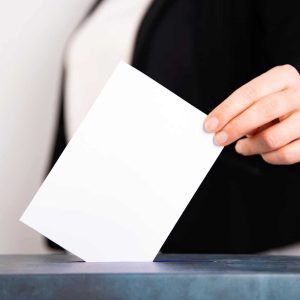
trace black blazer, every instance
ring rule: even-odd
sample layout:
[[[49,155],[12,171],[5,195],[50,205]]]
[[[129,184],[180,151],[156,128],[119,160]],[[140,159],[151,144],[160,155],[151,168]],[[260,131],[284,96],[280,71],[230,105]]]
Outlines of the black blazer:
[[[155,0],[145,16],[136,38],[135,50],[132,59],[133,65],[196,107],[207,113],[220,103],[233,91],[247,81],[276,65],[291,64],[300,70],[300,2],[295,0],[278,1],[264,0]],[[251,157],[243,157],[235,153],[233,146],[228,145],[200,187],[162,248],[163,252],[251,253],[300,241],[300,202],[299,191],[300,169],[299,164],[291,166],[273,166],[263,162],[259,156]],[[63,112],[59,127],[57,144],[54,161],[63,147]]]

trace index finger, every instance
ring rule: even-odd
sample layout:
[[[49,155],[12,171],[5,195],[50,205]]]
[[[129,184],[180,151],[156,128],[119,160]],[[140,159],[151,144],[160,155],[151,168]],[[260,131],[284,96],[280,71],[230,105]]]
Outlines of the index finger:
[[[292,85],[299,76],[298,71],[293,67],[289,65],[275,67],[255,78],[238,89],[234,92],[210,113],[209,114],[204,124],[206,131],[211,132],[216,132],[223,128],[228,122],[237,116],[261,98],[273,93],[281,91]]]

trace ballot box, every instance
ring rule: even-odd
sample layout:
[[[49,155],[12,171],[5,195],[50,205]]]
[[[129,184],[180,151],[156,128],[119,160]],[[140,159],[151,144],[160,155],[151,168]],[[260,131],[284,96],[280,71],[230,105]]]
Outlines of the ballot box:
[[[300,258],[283,256],[213,255],[179,255],[171,254],[159,255],[155,262],[105,263],[86,263],[70,255],[64,254],[60,255],[45,255],[23,256],[4,255],[0,257],[0,299],[86,299],[179,299],[236,299],[240,300],[255,299],[300,299]]]

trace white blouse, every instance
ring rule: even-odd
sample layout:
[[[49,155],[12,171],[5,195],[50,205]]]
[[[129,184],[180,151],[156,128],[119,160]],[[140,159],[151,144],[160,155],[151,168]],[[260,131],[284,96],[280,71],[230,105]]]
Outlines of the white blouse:
[[[67,73],[65,85],[65,110],[67,138],[70,139],[108,79],[119,61],[123,60],[130,63],[135,42],[136,35],[140,24],[150,4],[151,0],[103,0],[102,2],[93,13],[76,32],[71,39],[66,54],[66,69]]]

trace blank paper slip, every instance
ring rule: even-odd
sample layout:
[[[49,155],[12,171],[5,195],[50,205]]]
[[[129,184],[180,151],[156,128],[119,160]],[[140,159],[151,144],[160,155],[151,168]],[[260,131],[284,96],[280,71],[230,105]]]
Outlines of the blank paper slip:
[[[142,73],[122,62],[118,66],[56,164],[42,185],[22,217],[21,221],[87,262],[135,261],[153,261],[158,252],[223,148],[213,145],[213,135],[204,132],[203,123],[206,115]]]

